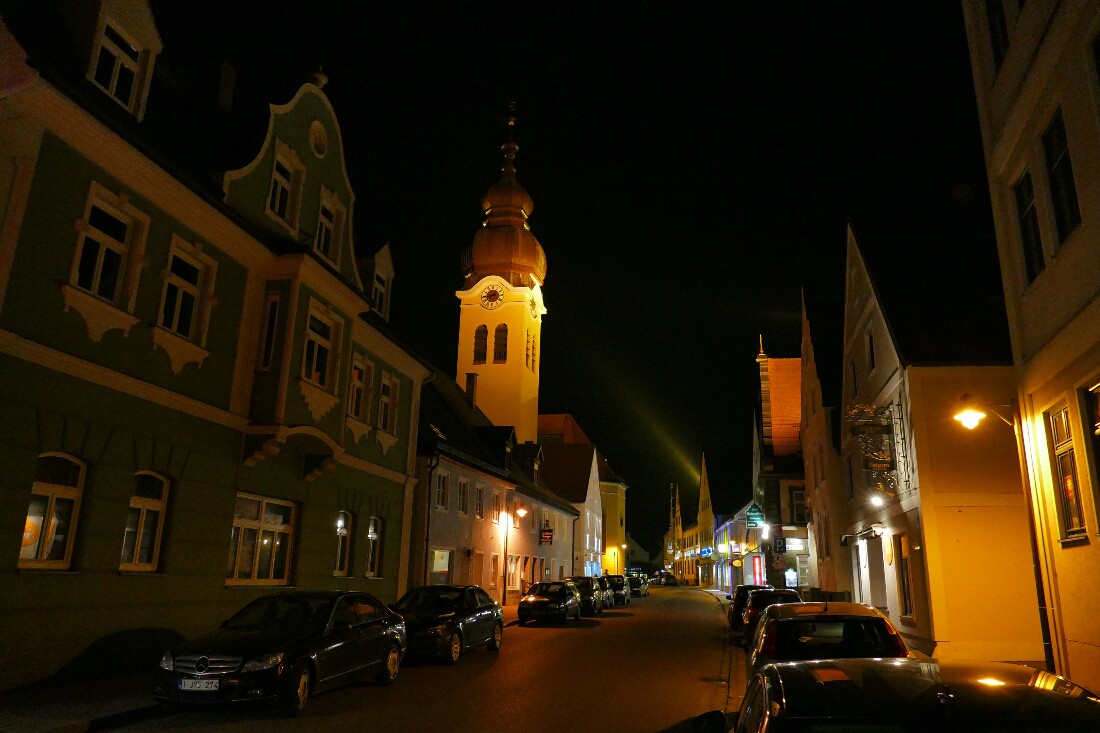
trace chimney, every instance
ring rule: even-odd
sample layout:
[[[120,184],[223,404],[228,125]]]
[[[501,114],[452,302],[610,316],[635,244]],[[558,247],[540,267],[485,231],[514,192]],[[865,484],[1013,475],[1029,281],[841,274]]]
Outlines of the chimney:
[[[471,406],[477,408],[476,399],[477,373],[467,373],[465,390],[467,398]]]

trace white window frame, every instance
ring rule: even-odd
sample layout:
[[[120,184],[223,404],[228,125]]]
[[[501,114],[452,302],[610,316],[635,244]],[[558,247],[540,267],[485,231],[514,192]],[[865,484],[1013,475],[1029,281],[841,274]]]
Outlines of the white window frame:
[[[265,496],[237,492],[236,498],[259,502],[258,519],[234,516],[232,526],[236,533],[235,545],[231,539],[230,553],[233,565],[227,567],[226,586],[289,586],[295,538],[295,524],[299,508],[294,502]],[[282,577],[275,577],[278,571],[275,565],[278,551],[272,550],[268,578],[258,578],[259,572],[260,546],[265,532],[274,534],[278,542],[279,535],[285,535],[288,543],[285,555],[285,566],[281,569]],[[245,530],[255,530],[255,545],[252,550],[252,560],[251,577],[237,578]],[[265,509],[270,504],[291,509],[289,523],[277,523],[265,521]]]
[[[113,100],[138,117],[143,105],[139,104],[145,93],[145,68],[150,57],[149,51],[119,24],[109,17],[105,17],[99,27],[95,44],[92,50],[87,79],[100,88]],[[106,85],[96,78],[100,59],[104,52],[112,57],[114,61],[110,80]],[[126,69],[134,76],[128,99],[123,99],[117,95],[120,68]],[[133,57],[108,35],[108,28],[136,54],[137,58]]]
[[[82,219],[77,224],[78,236],[69,281],[73,287],[98,299],[130,313],[134,311],[141,260],[144,254],[147,233],[149,228],[149,217],[131,205],[126,195],[114,194],[101,184],[92,181]],[[126,225],[126,241],[120,241],[93,227],[90,222],[93,206]],[[114,291],[107,297],[99,292],[104,271],[104,256],[106,249],[114,252],[120,257]],[[80,284],[80,266],[85,248],[89,246],[89,239],[101,248],[97,255],[92,281],[85,285]]]
[[[502,510],[502,497],[499,491],[495,491],[493,495],[492,512],[492,522],[495,524],[500,524],[500,517]]]
[[[135,482],[138,476],[150,476],[157,480],[161,487],[161,496],[160,500],[133,494],[130,499],[129,508],[138,510],[139,514],[130,561],[126,559],[125,554],[121,556],[119,569],[123,571],[154,572],[159,568],[159,555],[166,518],[170,481],[162,475],[151,471],[140,471],[135,474]],[[151,562],[143,563],[136,560],[140,552],[142,540],[151,511],[157,512],[157,525],[155,529]],[[124,553],[126,548],[124,539],[122,549]]]
[[[73,545],[78,523],[81,501],[86,475],[86,464],[73,456],[59,452],[48,452],[40,455],[39,460],[46,458],[62,459],[77,467],[77,486],[58,484],[37,479],[36,469],[36,479],[31,488],[31,497],[38,496],[46,499],[42,525],[37,526],[37,540],[38,548],[33,557],[22,557],[22,546],[17,565],[19,569],[67,569],[71,566]],[[53,527],[46,525],[46,518],[53,518],[58,499],[71,500],[73,504],[63,555],[60,559],[48,559],[49,551],[53,544]],[[28,510],[24,533],[23,543],[27,546],[28,536],[32,529],[30,511],[30,501],[27,503]]]
[[[449,474],[441,472],[437,474],[436,479],[434,502],[435,509],[447,512],[449,503]]]
[[[269,218],[276,222],[294,236],[298,233],[304,174],[305,169],[295,151],[280,139],[276,139],[269,186],[265,206],[265,212]],[[276,204],[276,199],[282,199],[281,192],[286,194],[284,202]],[[279,170],[280,166],[286,171],[285,175]]]
[[[327,309],[316,302],[311,302],[307,312],[303,335],[301,379],[327,392],[331,393],[335,391],[335,369],[340,349],[340,323]],[[328,338],[313,329],[313,318],[330,328]],[[324,367],[320,372],[316,369],[323,349],[325,354]]]
[[[478,519],[484,519],[484,487],[475,484],[475,486],[474,516]]]
[[[177,235],[173,235],[166,266],[162,273],[163,283],[160,307],[158,311],[158,325],[176,335],[205,347],[209,330],[211,312],[216,302],[213,296],[214,284],[216,279],[217,265],[216,261],[203,253],[201,243],[190,243]],[[190,294],[193,299],[191,319],[191,327],[188,333],[181,332],[178,328],[180,308],[180,297],[176,301],[176,309],[170,323],[166,323],[166,310],[168,295],[173,287],[180,293]],[[172,262],[177,258],[198,270],[199,283],[193,284],[172,273]]]
[[[337,512],[335,525],[336,541],[336,551],[335,564],[333,572],[333,577],[347,577],[349,573],[351,553],[351,547],[354,530],[354,514],[348,510],[341,510]]]
[[[320,192],[317,219],[317,227],[314,240],[314,251],[321,257],[334,265],[339,266],[341,259],[341,249],[343,245],[346,216],[346,208],[334,192],[322,186]],[[323,239],[327,244],[327,253],[322,245]],[[325,211],[329,212],[331,218],[326,219]]]
[[[385,317],[389,314],[386,308],[386,300],[388,296],[388,280],[381,274],[375,273],[372,287],[371,304],[373,308]]]
[[[469,482],[465,479],[458,479],[458,504],[457,508],[458,512],[464,515],[469,513]]]
[[[351,371],[349,372],[347,414],[351,418],[361,421],[365,421],[370,413],[371,394],[370,387],[373,381],[373,363],[357,352],[353,354]],[[358,369],[362,376],[357,380],[355,375]],[[358,408],[354,405],[358,400]]]
[[[400,381],[394,374],[388,371],[383,371],[380,387],[377,425],[378,429],[391,435],[396,434],[398,408],[400,404]]]

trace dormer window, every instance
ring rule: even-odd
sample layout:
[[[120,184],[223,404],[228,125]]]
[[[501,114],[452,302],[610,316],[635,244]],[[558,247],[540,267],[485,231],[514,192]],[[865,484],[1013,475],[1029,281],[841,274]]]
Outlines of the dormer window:
[[[86,78],[140,120],[143,116],[155,57],[160,52],[162,45],[152,13],[144,0],[128,0],[124,2],[103,3],[91,48]]]
[[[276,140],[276,148],[266,209],[268,216],[285,226],[292,234],[297,234],[298,226],[302,183],[304,167],[292,149],[280,140]]]
[[[387,313],[386,307],[387,285],[387,279],[381,275],[376,273],[374,277],[372,296],[372,304],[375,310],[385,317]]]

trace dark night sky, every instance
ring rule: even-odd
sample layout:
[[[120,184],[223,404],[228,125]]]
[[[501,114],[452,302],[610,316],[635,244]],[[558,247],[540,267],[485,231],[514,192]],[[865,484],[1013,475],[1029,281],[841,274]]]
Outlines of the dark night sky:
[[[541,412],[571,411],[629,486],[628,530],[652,547],[667,527],[668,484],[680,483],[687,515],[693,513],[701,448],[717,445],[739,459],[737,478],[747,491],[759,333],[771,356],[799,356],[799,284],[839,298],[847,217],[870,211],[919,233],[925,211],[965,209],[987,229],[987,196],[961,11],[956,1],[761,2],[449,3],[221,2],[208,5],[222,17],[200,16],[202,3],[153,2],[155,9],[189,14],[211,38],[221,32],[247,49],[240,62],[241,81],[294,80],[269,101],[282,102],[320,65],[331,79],[325,90],[339,115],[352,185],[356,189],[355,232],[361,253],[390,242],[397,274],[391,322],[403,339],[449,374],[455,366],[459,257],[481,224],[480,197],[499,176],[507,104],[517,102],[518,178],[536,202],[530,223],[547,254]],[[919,252],[895,252],[900,259],[932,259],[943,244],[931,242]],[[976,198],[958,195],[959,183],[968,185]],[[891,248],[888,236],[867,247]]]

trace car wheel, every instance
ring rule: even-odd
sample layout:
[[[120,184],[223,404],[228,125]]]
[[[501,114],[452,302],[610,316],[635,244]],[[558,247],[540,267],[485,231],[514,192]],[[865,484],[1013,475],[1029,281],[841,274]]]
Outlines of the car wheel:
[[[493,633],[488,643],[488,649],[492,651],[499,651],[502,645],[503,633],[502,627],[500,623],[495,623]]]
[[[287,684],[283,692],[282,706],[285,713],[290,716],[299,716],[306,706],[310,694],[311,676],[309,667],[303,664],[297,664],[291,671],[287,679]]]
[[[377,680],[380,684],[386,685],[391,684],[396,680],[400,670],[401,656],[399,648],[396,644],[390,644],[382,661],[381,668],[378,673]]]
[[[462,640],[461,635],[457,632],[453,632],[449,640],[448,651],[445,659],[450,664],[454,664],[458,662],[462,653]]]

